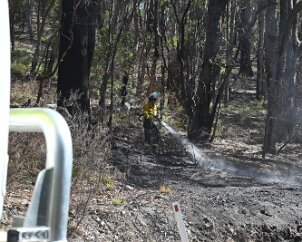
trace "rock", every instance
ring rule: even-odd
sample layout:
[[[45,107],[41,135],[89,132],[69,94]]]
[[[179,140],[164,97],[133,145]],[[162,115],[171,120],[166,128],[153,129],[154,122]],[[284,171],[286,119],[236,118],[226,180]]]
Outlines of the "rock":
[[[225,227],[227,228],[225,228],[228,233],[230,234],[234,234],[234,230],[235,232],[234,228],[229,225],[227,226]]]
[[[263,225],[262,226],[262,232],[271,233],[272,231],[270,226],[266,224],[265,224]]]
[[[128,190],[134,190],[134,187],[130,186],[131,185],[126,185],[126,187],[124,187]]]
[[[271,212],[266,209],[266,208],[262,208],[260,211],[261,214],[271,217],[273,215],[270,213]]]

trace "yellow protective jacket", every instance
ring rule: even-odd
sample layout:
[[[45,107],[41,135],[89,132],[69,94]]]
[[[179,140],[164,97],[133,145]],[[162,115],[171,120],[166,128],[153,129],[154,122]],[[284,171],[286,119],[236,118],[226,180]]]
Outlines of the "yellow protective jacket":
[[[156,116],[157,114],[157,105],[155,104],[150,103],[146,103],[143,108],[143,114],[146,119],[151,120],[152,120],[153,116]]]

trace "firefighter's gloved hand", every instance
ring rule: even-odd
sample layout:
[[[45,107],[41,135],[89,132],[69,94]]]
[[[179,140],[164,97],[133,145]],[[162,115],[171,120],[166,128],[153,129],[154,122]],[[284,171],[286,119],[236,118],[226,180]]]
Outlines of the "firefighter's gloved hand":
[[[156,115],[152,116],[159,122],[160,122],[160,118]]]

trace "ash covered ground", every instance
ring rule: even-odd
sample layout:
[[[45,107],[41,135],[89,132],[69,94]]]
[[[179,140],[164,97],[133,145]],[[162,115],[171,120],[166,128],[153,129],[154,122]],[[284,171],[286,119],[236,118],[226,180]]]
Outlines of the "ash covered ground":
[[[269,156],[266,160],[261,159],[261,144],[246,144],[248,137],[244,134],[228,140],[217,138],[213,143],[199,146],[200,154],[190,152],[182,143],[179,136],[172,135],[165,128],[161,129],[163,143],[155,148],[143,143],[143,132],[141,126],[139,124],[131,128],[122,127],[115,130],[115,138],[113,144],[112,166],[108,168],[117,179],[114,191],[105,191],[98,196],[89,208],[90,216],[87,217],[78,237],[74,237],[72,241],[180,241],[179,235],[171,203],[179,201],[190,241],[225,241],[230,242],[291,241],[295,242],[302,241],[302,210],[301,167],[300,145],[290,145],[277,156]],[[117,197],[126,202],[119,206],[113,205],[111,201]]]

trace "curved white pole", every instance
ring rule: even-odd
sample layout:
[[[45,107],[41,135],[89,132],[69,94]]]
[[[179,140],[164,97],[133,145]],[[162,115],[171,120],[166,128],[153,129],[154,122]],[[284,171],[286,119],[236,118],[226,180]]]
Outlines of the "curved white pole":
[[[1,34],[0,43],[0,80],[1,84],[0,89],[0,149],[0,211],[0,220],[2,216],[3,202],[6,190],[7,165],[8,163],[8,144],[9,116],[10,94],[10,62],[11,64],[10,55],[10,42],[9,19],[9,15],[8,0],[0,0],[0,20],[1,26],[0,30]]]
[[[72,173],[72,141],[69,128],[64,118],[57,112],[53,110],[44,108],[30,108],[26,109],[11,109],[9,123],[10,131],[21,132],[43,132],[46,142],[47,156],[46,165],[46,169],[53,169],[52,181],[50,185],[50,199],[47,222],[50,227],[50,241],[63,242],[67,242],[67,227],[68,221],[69,201]]]

